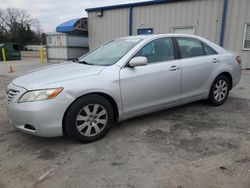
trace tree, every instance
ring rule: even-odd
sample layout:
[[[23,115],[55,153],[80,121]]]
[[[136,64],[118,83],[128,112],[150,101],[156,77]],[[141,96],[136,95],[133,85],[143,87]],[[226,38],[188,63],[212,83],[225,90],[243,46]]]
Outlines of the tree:
[[[23,45],[31,43],[38,44],[40,43],[41,39],[41,29],[40,24],[38,20],[33,18],[28,14],[26,10],[13,8],[9,8],[4,10],[0,9],[0,42],[7,42],[5,41],[17,42],[21,43]]]
[[[2,19],[4,16],[4,12],[1,8],[0,11],[0,41],[5,42],[4,37],[7,31],[4,25],[5,25],[4,22],[4,20]]]

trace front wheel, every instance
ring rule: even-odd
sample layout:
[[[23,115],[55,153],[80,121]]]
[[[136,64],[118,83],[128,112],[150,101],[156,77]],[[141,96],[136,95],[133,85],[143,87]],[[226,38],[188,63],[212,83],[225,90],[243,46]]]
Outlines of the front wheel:
[[[114,115],[112,106],[109,101],[105,98],[101,96],[97,95],[88,95],[90,96],[85,96],[77,100],[69,109],[66,115],[65,122],[65,129],[68,135],[80,142],[87,143],[95,141],[100,139],[105,136],[114,122]]]
[[[217,77],[213,83],[210,89],[209,98],[210,101],[212,105],[217,106],[222,105],[226,100],[229,94],[230,89],[230,84],[229,80],[226,76],[222,75],[221,75]]]

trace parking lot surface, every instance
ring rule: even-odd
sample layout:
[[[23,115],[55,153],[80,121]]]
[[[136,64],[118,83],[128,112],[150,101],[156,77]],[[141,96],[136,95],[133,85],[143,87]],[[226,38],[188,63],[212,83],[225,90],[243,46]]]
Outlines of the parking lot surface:
[[[250,188],[250,182],[250,71],[244,71],[241,82],[231,93],[226,103],[219,107],[214,107],[202,101],[128,120],[119,124],[113,128],[105,138],[97,142],[89,144],[81,144],[62,137],[54,138],[40,138],[25,134],[15,130],[10,125],[4,107],[5,87],[14,77],[7,74],[0,76],[0,188],[16,187],[84,187],[88,188],[97,187],[162,188],[191,188],[195,187],[210,188],[239,188]]]
[[[44,63],[40,63],[40,59],[39,58],[29,57],[22,57],[22,60],[20,61],[9,61],[6,63],[0,61],[0,75],[17,76],[21,75],[29,71],[51,65],[52,64],[45,62],[47,61],[45,58]],[[9,73],[10,67],[11,65],[12,67],[14,72],[13,73]]]

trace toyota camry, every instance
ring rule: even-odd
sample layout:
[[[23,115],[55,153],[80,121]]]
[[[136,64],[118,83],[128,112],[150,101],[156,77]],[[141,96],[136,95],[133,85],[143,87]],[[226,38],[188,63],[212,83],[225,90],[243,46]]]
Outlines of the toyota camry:
[[[241,75],[240,57],[228,51],[208,40],[198,36],[170,34],[162,34],[160,35],[134,36],[115,39],[105,43],[75,61],[58,64],[35,70],[15,79],[7,86],[6,107],[10,121],[13,127],[23,132],[44,137],[51,137],[67,135],[83,143],[95,141],[105,136],[113,125],[123,120],[172,107],[199,100],[208,100],[214,106],[222,105],[226,100],[231,89],[239,82]]]

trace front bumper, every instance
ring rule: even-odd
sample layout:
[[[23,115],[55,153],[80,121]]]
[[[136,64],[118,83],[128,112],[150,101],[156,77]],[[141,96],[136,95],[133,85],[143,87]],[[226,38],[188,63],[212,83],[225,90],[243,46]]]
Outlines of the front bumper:
[[[18,103],[18,100],[23,93],[27,91],[23,88],[18,86],[11,84],[7,87],[20,92],[10,101],[6,97],[6,110],[11,123],[13,127],[23,132],[34,135],[44,137],[54,137],[63,135],[62,126],[63,117],[66,110],[70,104],[73,99],[70,99],[66,97],[61,93],[55,98],[51,100],[38,101],[34,102]],[[30,130],[30,125],[33,126]]]

